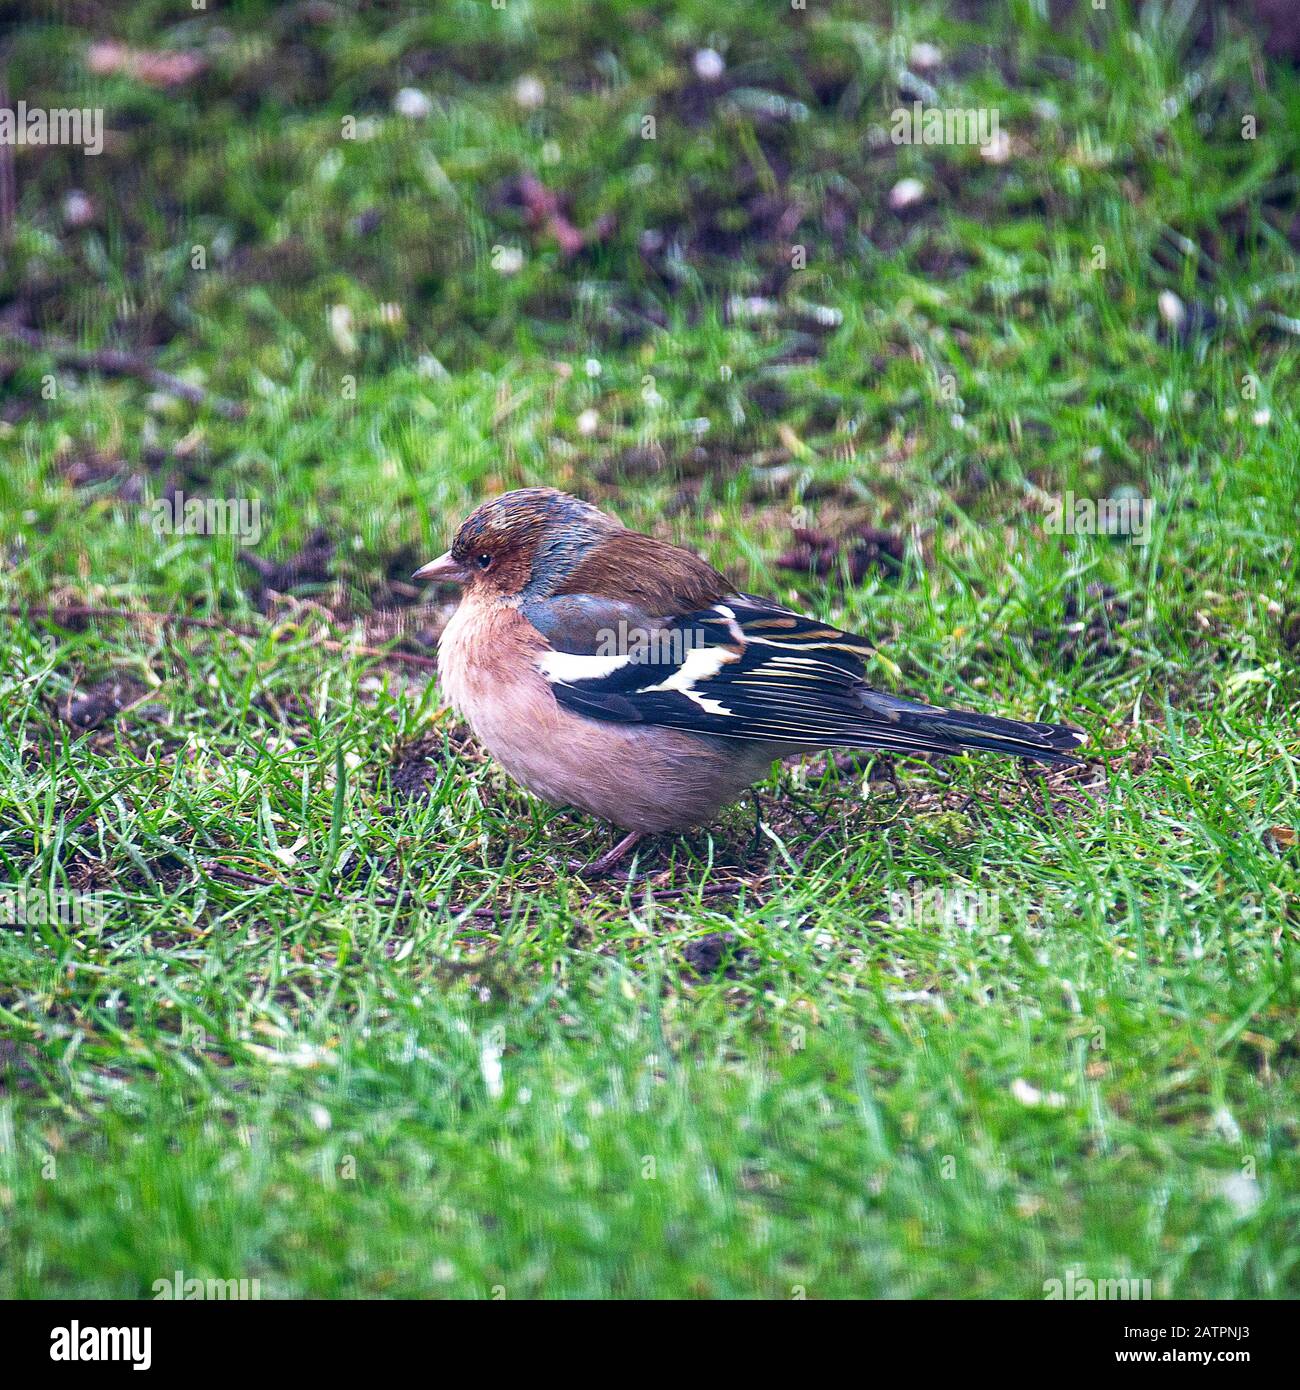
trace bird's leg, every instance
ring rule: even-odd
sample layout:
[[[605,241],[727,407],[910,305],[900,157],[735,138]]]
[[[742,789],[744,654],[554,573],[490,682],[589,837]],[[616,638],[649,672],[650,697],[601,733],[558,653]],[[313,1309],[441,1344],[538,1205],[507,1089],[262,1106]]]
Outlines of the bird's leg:
[[[644,832],[634,832],[627,835],[609,850],[588,864],[584,864],[579,861],[570,861],[570,869],[592,876],[599,876],[607,873],[621,861],[643,836]]]
[[[885,757],[875,761],[881,766],[884,775],[880,778],[892,787],[894,797],[902,797],[903,789],[900,782],[896,762],[891,758]]]
[[[761,803],[760,797],[756,788],[752,788],[751,792],[754,808],[754,830],[749,851],[751,855],[758,849],[762,838]]]

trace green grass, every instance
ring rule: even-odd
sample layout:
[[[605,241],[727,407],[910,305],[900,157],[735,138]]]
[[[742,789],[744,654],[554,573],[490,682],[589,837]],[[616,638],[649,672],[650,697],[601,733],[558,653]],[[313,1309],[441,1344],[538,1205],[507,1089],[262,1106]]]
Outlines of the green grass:
[[[174,90],[84,69],[85,32],[52,14],[10,40],[10,99],[104,106],[113,141],[97,160],[63,149],[17,151],[18,208],[0,299],[48,338],[128,347],[249,410],[236,421],[131,378],[102,378],[0,342],[0,603],[22,612],[0,623],[0,869],[16,890],[101,894],[102,922],[33,921],[0,930],[0,1296],[143,1295],[170,1277],[260,1279],[263,1296],[1040,1297],[1050,1278],[1150,1278],[1156,1297],[1296,1297],[1300,1239],[1298,522],[1296,226],[1300,80],[1236,20],[1179,27],[1175,6],[1114,4],[1053,30],[1028,3],[988,6],[964,25],[935,4],[755,6],[508,1],[289,20],[285,8],[245,2],[202,16],[151,2],[119,7],[112,32],[136,47],[196,47],[206,68]],[[530,801],[472,746],[425,667],[374,653],[428,655],[446,604],[401,586],[479,497],[538,481],[570,488],[768,592],[871,636],[873,681],[937,702],[1082,725],[1090,766],[1042,780],[994,758],[856,768],[819,759],[762,787],[762,834],[743,805],[700,834],[645,845],[632,882],[588,882],[565,866],[609,846],[607,827]],[[154,535],[146,511],[170,481],[190,496],[259,502],[257,556],[283,563],[322,528],[334,554],[259,588],[234,536]],[[998,107],[1011,158],[873,139],[927,82],[943,105]],[[906,538],[903,570],[850,581],[780,567],[794,526],[841,534],[864,522]],[[1048,532],[1044,500],[1133,489],[1153,503],[1149,542]],[[562,195],[572,225],[601,233],[572,259],[515,205],[523,171]],[[40,615],[39,607],[186,614],[214,625]],[[692,75],[691,53],[708,43],[727,58],[719,91]],[[422,122],[392,113],[393,94],[412,85],[434,101]],[[900,215],[887,195],[902,176],[925,181],[927,201]],[[940,44],[941,67],[905,76],[914,40]],[[1162,290],[1189,306],[1187,334],[1161,327]],[[69,188],[93,200],[90,227],[64,225]],[[515,99],[524,75],[545,83],[538,108]],[[497,246],[523,253],[513,274],[493,266]]]

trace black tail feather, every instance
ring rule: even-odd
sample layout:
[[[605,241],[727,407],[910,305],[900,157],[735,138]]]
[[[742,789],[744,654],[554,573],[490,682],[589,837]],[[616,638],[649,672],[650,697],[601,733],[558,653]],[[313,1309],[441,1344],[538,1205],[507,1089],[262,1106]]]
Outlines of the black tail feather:
[[[939,743],[948,745],[954,750],[975,749],[1028,758],[1051,764],[1078,765],[1082,762],[1072,752],[1087,739],[1083,732],[1065,725],[1027,722],[970,712],[938,709],[873,690],[863,693],[863,702],[874,715],[887,719],[897,733],[916,736],[919,751]]]

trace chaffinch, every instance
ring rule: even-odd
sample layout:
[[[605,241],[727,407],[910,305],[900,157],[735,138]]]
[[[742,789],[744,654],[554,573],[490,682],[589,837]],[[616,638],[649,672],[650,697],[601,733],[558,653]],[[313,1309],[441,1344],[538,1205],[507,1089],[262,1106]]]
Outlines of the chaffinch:
[[[486,748],[519,784],[551,804],[577,806],[630,832],[591,868],[609,869],[645,834],[685,830],[705,823],[785,756],[836,747],[950,754],[975,748],[1050,763],[1077,763],[1067,752],[1085,739],[1077,729],[930,707],[873,689],[864,679],[865,639],[734,589],[722,575],[690,551],[630,530],[592,505],[552,488],[525,488],[484,502],[463,522],[448,553],[418,570],[413,578],[461,583],[464,595],[439,644],[438,667],[443,690]]]

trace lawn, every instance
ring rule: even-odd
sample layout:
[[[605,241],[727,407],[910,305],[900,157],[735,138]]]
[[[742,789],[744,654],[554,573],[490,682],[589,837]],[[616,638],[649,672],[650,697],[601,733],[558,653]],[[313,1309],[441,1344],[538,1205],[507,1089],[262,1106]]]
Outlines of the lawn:
[[[0,965],[0,1297],[151,1297],[160,1279],[250,1279],[264,1297],[1043,1298],[1055,1281],[1137,1279],[1156,1298],[1300,1295],[1300,547],[1300,179],[1300,74],[1234,6],[1086,4],[1050,23],[1032,2],[719,6],[711,0],[462,0],[431,7],[130,2],[39,6],[0,40],[1,105],[103,109],[103,151],[24,145],[0,151]],[[786,765],[706,831],[644,842],[628,878],[583,875],[616,832],[514,788],[443,705],[432,664],[454,594],[408,582],[483,496],[537,482],[563,487],[705,556],[738,583],[868,636],[872,682],[935,703],[1081,726],[1086,766],[1049,772],[986,756],[930,761],[843,753]],[[996,114],[999,136],[984,145],[895,143],[892,113],[915,104]]]

